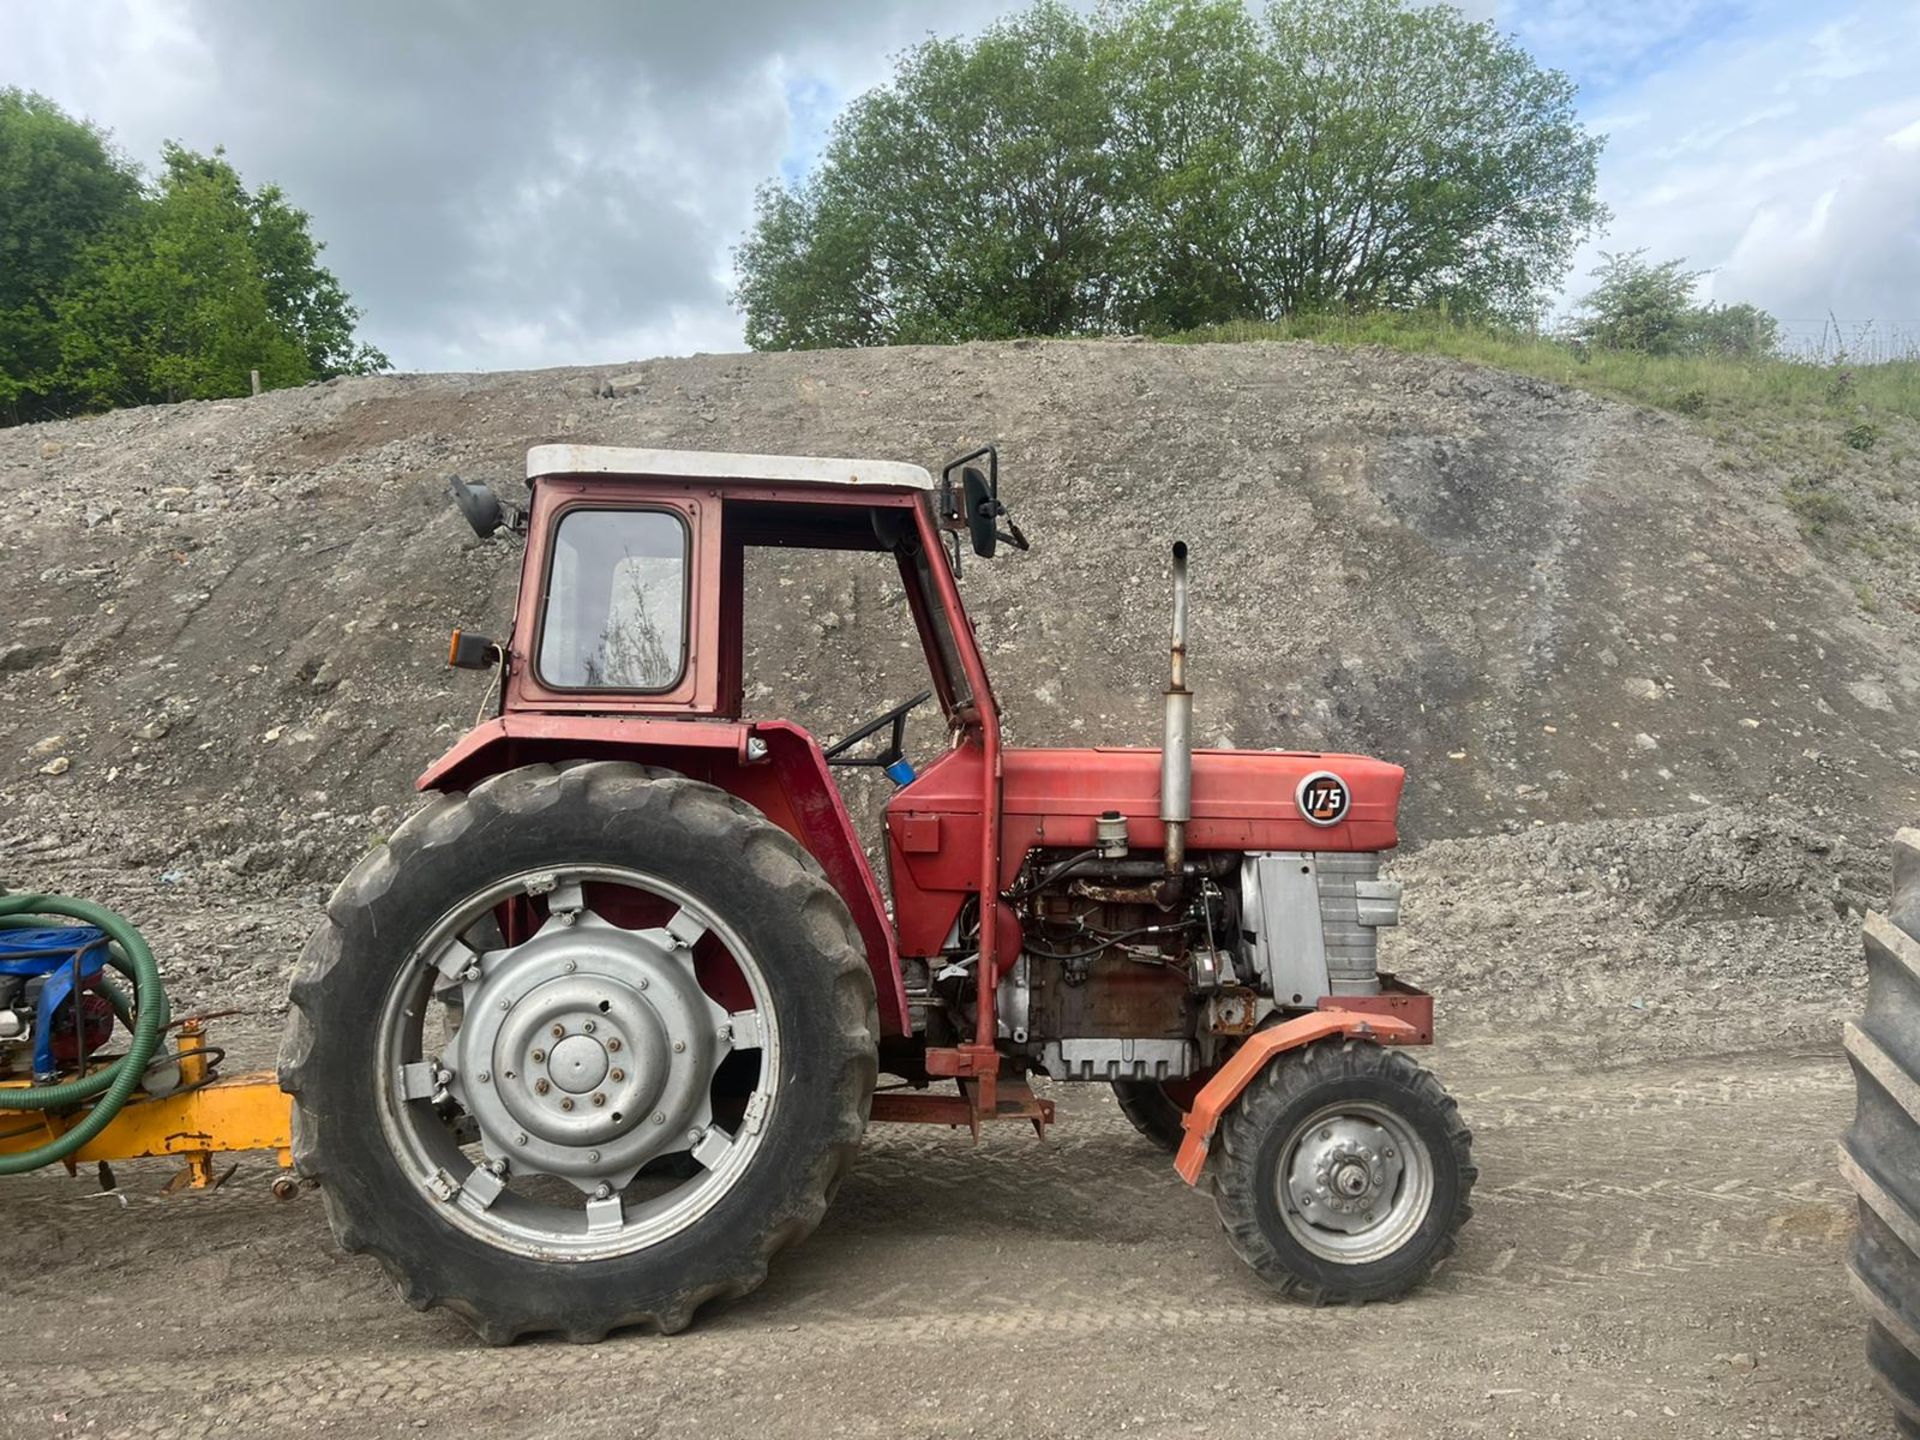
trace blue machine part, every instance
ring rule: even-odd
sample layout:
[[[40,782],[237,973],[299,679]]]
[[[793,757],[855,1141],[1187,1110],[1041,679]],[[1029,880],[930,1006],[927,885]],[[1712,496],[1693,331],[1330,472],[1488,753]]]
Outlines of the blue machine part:
[[[903,758],[895,761],[885,767],[885,773],[898,786],[905,786],[915,779],[917,773],[910,761]]]
[[[44,1083],[58,1078],[59,1072],[52,1054],[52,1018],[71,993],[75,982],[75,961],[78,957],[82,984],[100,974],[107,961],[109,941],[104,932],[91,926],[0,929],[0,976],[34,978],[44,976],[36,1007],[32,1068],[36,1082]]]

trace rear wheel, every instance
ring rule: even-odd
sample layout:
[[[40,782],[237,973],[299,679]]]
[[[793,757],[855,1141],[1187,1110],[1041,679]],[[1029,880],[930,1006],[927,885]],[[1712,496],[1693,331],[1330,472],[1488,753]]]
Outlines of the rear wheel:
[[[1869,984],[1867,1010],[1859,1023],[1847,1025],[1846,1044],[1856,1080],[1856,1117],[1843,1142],[1842,1170],[1859,1197],[1857,1233],[1848,1256],[1854,1291],[1869,1316],[1868,1358],[1877,1383],[1892,1401],[1900,1434],[1920,1440],[1920,830],[1902,829],[1894,841],[1894,900],[1887,913],[1868,916],[1865,939]]]
[[[1452,1101],[1433,1076],[1398,1051],[1358,1040],[1329,1040],[1283,1054],[1258,1075],[1223,1116],[1209,1162],[1218,1213],[1234,1251],[1275,1288],[1322,1304],[1394,1298],[1417,1286],[1453,1248],[1457,1231],[1470,1214],[1469,1194],[1477,1173],[1470,1160],[1471,1136]]]
[[[280,1078],[294,1098],[295,1161],[321,1183],[335,1233],[346,1249],[373,1253],[416,1307],[446,1306],[495,1343],[549,1329],[586,1341],[630,1323],[679,1330],[706,1299],[743,1294],[763,1281],[770,1256],[813,1230],[856,1150],[870,1109],[877,1025],[871,979],[849,913],[809,855],[755,810],[714,787],[625,763],[518,769],[429,804],[347,877],[297,972]]]

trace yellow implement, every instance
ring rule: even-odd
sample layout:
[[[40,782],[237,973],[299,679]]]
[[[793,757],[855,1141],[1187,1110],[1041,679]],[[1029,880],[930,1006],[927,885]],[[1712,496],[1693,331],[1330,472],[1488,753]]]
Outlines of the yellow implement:
[[[290,1104],[271,1071],[209,1080],[205,1033],[199,1021],[188,1020],[176,1032],[182,1083],[172,1095],[135,1098],[95,1137],[66,1161],[71,1171],[79,1161],[110,1161],[167,1156],[180,1156],[185,1168],[166,1188],[208,1189],[221,1182],[212,1160],[215,1154],[272,1150],[283,1169],[291,1169]],[[0,1154],[28,1151],[78,1124],[89,1112],[84,1108],[65,1114],[7,1115],[0,1119]],[[293,1180],[287,1175],[275,1181],[275,1194],[292,1195]],[[26,1081],[0,1080],[0,1089],[25,1087]]]

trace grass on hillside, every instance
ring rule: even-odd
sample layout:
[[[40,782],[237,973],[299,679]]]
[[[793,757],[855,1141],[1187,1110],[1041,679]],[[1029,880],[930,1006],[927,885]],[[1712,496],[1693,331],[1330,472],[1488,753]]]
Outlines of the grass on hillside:
[[[1893,415],[1920,423],[1920,360],[1908,359],[1853,366],[1839,356],[1825,363],[1811,359],[1655,356],[1629,351],[1584,350],[1538,335],[1465,324],[1430,314],[1383,312],[1378,314],[1301,316],[1278,322],[1243,322],[1204,328],[1166,337],[1174,343],[1310,340],[1349,345],[1380,345],[1404,351],[1440,354],[1481,363],[1687,415],[1719,414],[1731,419],[1765,415],[1770,418],[1845,417],[1845,444],[1857,451],[1873,447],[1880,421]]]

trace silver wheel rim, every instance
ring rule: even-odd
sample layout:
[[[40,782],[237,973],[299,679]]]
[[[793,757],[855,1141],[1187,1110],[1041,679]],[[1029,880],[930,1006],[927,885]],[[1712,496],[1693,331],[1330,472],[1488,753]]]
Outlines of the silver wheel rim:
[[[1360,1265],[1386,1258],[1406,1243],[1425,1221],[1433,1202],[1434,1168],[1427,1146],[1405,1119],[1388,1107],[1365,1101],[1342,1101],[1314,1112],[1296,1126],[1283,1145],[1274,1188],[1287,1234],[1315,1257],[1338,1264]]]
[[[573,865],[519,873],[476,893],[433,925],[388,987],[380,1014],[378,1106],[385,1139],[402,1167],[450,1223],[501,1250],[551,1260],[595,1260],[639,1251],[688,1230],[729,1192],[749,1166],[777,1109],[780,1036],[765,973],[743,942],[712,910],[669,881],[625,866]],[[751,1008],[731,1011],[708,995],[694,973],[694,949],[709,933],[725,948],[751,993]],[[760,1075],[737,1123],[714,1123],[712,1079],[730,1053],[758,1050]],[[595,913],[583,890],[589,884],[621,886],[671,909],[663,924],[626,930]],[[544,896],[549,916],[525,941],[507,947],[493,918],[498,904],[523,896]]]

